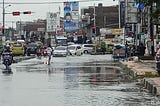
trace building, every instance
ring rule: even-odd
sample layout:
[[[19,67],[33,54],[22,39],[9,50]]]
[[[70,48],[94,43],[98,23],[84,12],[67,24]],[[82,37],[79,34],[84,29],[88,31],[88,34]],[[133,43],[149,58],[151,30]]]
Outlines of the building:
[[[31,22],[24,22],[18,21],[16,24],[16,29],[19,33],[18,32],[18,37],[16,38],[21,39],[23,39],[27,41],[32,41],[45,39],[46,24],[46,20],[44,20],[38,19],[38,20]]]
[[[102,7],[104,6],[100,7],[96,6],[95,9],[95,23],[97,27],[102,28],[119,28],[119,9],[118,11],[119,7],[118,6],[114,6]],[[92,26],[93,26],[94,20],[94,6],[90,6],[89,8],[85,9],[83,9],[81,10],[82,16],[86,15],[86,13],[88,13],[90,17],[90,23],[88,23]],[[83,21],[83,16],[82,19]]]

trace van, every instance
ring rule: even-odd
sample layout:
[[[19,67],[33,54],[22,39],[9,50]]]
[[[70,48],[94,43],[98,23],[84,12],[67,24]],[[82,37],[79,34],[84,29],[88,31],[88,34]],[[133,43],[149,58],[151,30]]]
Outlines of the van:
[[[93,49],[94,45],[95,44],[84,44],[82,45],[83,53],[91,53]]]
[[[81,46],[82,45],[76,44],[74,45],[70,45],[68,46],[68,50],[70,55],[78,55],[79,56],[83,54],[83,50]]]

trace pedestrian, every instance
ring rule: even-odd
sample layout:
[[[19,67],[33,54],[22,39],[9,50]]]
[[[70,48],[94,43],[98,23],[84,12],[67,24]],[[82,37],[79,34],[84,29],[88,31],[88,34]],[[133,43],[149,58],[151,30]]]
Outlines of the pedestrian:
[[[125,45],[125,57],[127,60],[129,53],[128,47],[129,47],[127,40],[126,42]]]
[[[144,56],[146,47],[145,47],[143,43],[140,43],[139,48],[139,56]]]
[[[48,65],[50,65],[50,62],[53,50],[51,46],[52,45],[48,45],[48,48],[47,46],[46,50],[48,57]]]
[[[26,56],[27,52],[27,44],[24,44],[24,56]]]

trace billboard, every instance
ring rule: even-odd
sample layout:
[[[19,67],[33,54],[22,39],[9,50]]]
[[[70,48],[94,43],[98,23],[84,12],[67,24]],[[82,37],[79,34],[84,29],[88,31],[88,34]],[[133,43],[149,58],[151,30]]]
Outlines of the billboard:
[[[75,1],[76,2],[64,2],[64,31],[67,32],[77,32],[79,28],[78,22],[79,20],[79,2]]]
[[[60,17],[59,13],[55,13],[49,12],[47,14],[47,32],[54,32],[60,28]]]

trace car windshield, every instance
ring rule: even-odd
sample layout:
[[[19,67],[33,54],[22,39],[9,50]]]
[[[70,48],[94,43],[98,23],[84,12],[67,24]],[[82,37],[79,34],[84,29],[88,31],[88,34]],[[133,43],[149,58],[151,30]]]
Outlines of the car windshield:
[[[93,45],[84,45],[84,47],[93,47]]]
[[[22,44],[20,43],[16,43],[12,45],[15,47],[22,47]]]
[[[36,47],[37,45],[33,43],[31,43],[27,45],[29,46],[27,47]]]
[[[69,45],[68,50],[74,50],[75,48],[75,46],[70,46]]]
[[[66,50],[66,48],[64,47],[56,47],[55,50]]]

